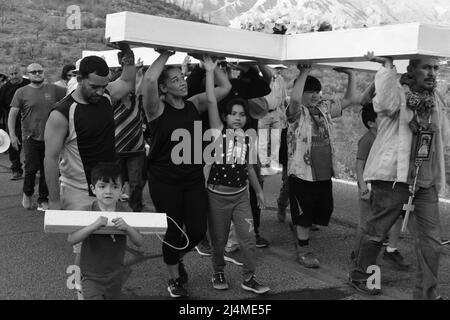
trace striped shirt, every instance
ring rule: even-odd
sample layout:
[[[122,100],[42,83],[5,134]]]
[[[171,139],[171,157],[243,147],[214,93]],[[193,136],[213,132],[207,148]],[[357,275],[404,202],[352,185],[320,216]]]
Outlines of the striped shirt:
[[[115,140],[116,152],[121,155],[126,154],[132,154],[144,151],[145,145],[143,134],[143,122],[142,95],[137,96],[133,93],[131,93],[116,103],[113,108],[115,127]]]

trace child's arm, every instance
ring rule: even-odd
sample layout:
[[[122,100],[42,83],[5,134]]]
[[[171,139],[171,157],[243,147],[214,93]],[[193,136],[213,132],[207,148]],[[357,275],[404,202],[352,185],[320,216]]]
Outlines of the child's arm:
[[[231,83],[230,83],[226,74],[218,68],[214,68],[214,74],[215,78],[214,79],[217,86],[213,89],[216,100],[220,101],[226,97],[230,91],[232,87]],[[188,100],[192,102],[200,113],[207,111],[208,107],[208,99],[205,92],[196,95],[188,99]]]
[[[122,218],[119,217],[112,220],[112,221],[117,229],[126,232],[127,235],[133,243],[135,245],[139,247],[143,244],[143,236],[137,231],[126,223]]]
[[[300,110],[300,106],[301,106],[305,83],[308,75],[311,70],[311,65],[298,65],[297,67],[300,72],[296,80],[294,87],[292,88],[291,95],[290,103],[286,112],[288,122],[294,122],[298,117],[298,113]]]
[[[217,101],[214,90],[214,70],[217,66],[217,61],[215,62],[208,56],[204,56],[204,68],[206,72],[206,80],[205,85],[207,102],[208,114],[211,129],[213,128],[221,129],[223,125],[220,117],[217,105]]]
[[[358,185],[359,188],[361,193],[361,199],[369,199],[370,195],[370,193],[366,183],[365,182],[363,178],[364,167],[365,165],[365,161],[357,158],[356,163],[356,170]]]
[[[352,105],[356,105],[360,103],[361,98],[357,91],[356,84],[356,78],[353,69],[349,68],[338,67],[333,69],[334,70],[340,73],[342,73],[347,74],[348,78],[348,82],[347,89],[342,101],[342,109],[344,109]]]
[[[258,206],[261,210],[265,208],[265,200],[264,196],[263,191],[260,184],[259,183],[256,173],[252,164],[248,164],[247,166],[248,172],[248,176],[250,184],[255,191],[258,201]]]
[[[76,244],[81,242],[89,236],[94,232],[107,224],[108,220],[108,218],[103,216],[100,216],[95,222],[68,235],[68,242],[72,245]]]

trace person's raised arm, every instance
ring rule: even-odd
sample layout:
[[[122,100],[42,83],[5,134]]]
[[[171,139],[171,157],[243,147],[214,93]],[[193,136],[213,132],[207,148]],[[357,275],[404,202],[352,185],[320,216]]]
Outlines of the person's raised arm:
[[[58,111],[51,112],[46,124],[44,133],[45,149],[45,154],[44,163],[46,182],[49,193],[49,203],[50,209],[58,210],[61,209],[60,198],[59,169],[58,162],[59,164],[59,158],[68,130],[68,120]]]
[[[373,98],[375,95],[375,85],[374,80],[364,91],[361,95],[361,97],[359,103],[359,104],[363,105],[363,104],[371,102]]]
[[[136,75],[136,68],[134,58],[134,54],[128,44],[123,42],[119,42],[118,44],[113,46],[120,50],[118,54],[119,63],[121,64],[122,68],[122,72],[120,77],[116,80],[108,84],[107,88],[110,94],[113,104],[121,99],[125,96],[129,94],[135,87]]]
[[[170,56],[174,54],[175,52],[167,50],[156,50],[161,54],[152,64],[147,70],[144,76],[142,89],[143,97],[143,107],[148,121],[151,121],[161,115],[164,107],[159,95],[158,80],[163,70],[166,63]]]
[[[218,109],[216,96],[214,90],[214,71],[217,67],[217,61],[214,62],[209,56],[204,56],[204,68],[206,72],[206,79],[205,84],[207,103],[207,108],[210,125],[211,128],[220,129],[222,128],[222,121],[221,121]]]
[[[333,69],[335,70],[335,71],[346,74],[348,77],[348,82],[347,89],[342,101],[342,109],[344,109],[352,105],[354,105],[359,104],[361,99],[360,96],[357,91],[356,84],[356,77],[353,69],[350,68],[338,67]]]
[[[401,100],[400,91],[398,88],[397,72],[393,64],[393,59],[390,57],[383,57],[375,56],[374,53],[369,51],[365,56],[367,60],[379,63],[383,66],[375,75],[375,95],[373,99],[373,104],[375,112],[384,114],[390,116],[392,116],[400,110]]]
[[[219,68],[214,68],[214,77],[217,86],[214,89],[214,94],[217,101],[221,101],[230,92],[231,88],[231,84],[228,79],[227,75]],[[193,102],[200,114],[204,112],[208,109],[208,100],[205,92],[194,96],[189,99],[192,103]]]
[[[265,82],[270,85],[272,78],[274,73],[272,68],[266,65],[258,65],[258,67],[262,74],[262,76]]]
[[[301,106],[304,89],[307,77],[311,69],[311,65],[298,65],[297,67],[300,72],[296,80],[291,92],[290,103],[287,109],[286,113],[288,121],[290,122],[294,121],[297,117],[300,110],[300,106]]]

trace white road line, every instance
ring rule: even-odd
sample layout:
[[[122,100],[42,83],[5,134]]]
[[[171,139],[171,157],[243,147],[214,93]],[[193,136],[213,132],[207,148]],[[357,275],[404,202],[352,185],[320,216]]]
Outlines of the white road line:
[[[333,182],[341,183],[342,184],[354,186],[356,187],[357,185],[357,183],[353,181],[346,180],[340,179],[332,178]],[[439,202],[447,204],[450,204],[450,200],[448,199],[443,198],[439,198]]]

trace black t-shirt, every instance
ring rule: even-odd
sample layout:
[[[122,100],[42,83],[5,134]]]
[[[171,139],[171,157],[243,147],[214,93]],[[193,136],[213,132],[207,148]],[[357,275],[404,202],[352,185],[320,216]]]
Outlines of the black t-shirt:
[[[180,109],[176,109],[166,102],[164,108],[162,115],[149,123],[149,129],[151,137],[149,159],[149,181],[163,181],[167,183],[175,184],[183,182],[192,183],[198,182],[204,179],[203,172],[203,145],[200,114],[192,102],[186,100],[184,108]],[[180,133],[173,138],[178,141],[171,141],[173,132]],[[198,129],[194,132],[195,124]]]
[[[27,85],[31,82],[27,79],[23,78],[23,81],[19,84],[13,84],[9,81],[4,85],[0,88],[0,109],[2,109],[6,112],[7,111],[9,111],[12,99],[13,99],[15,93],[18,89]]]

